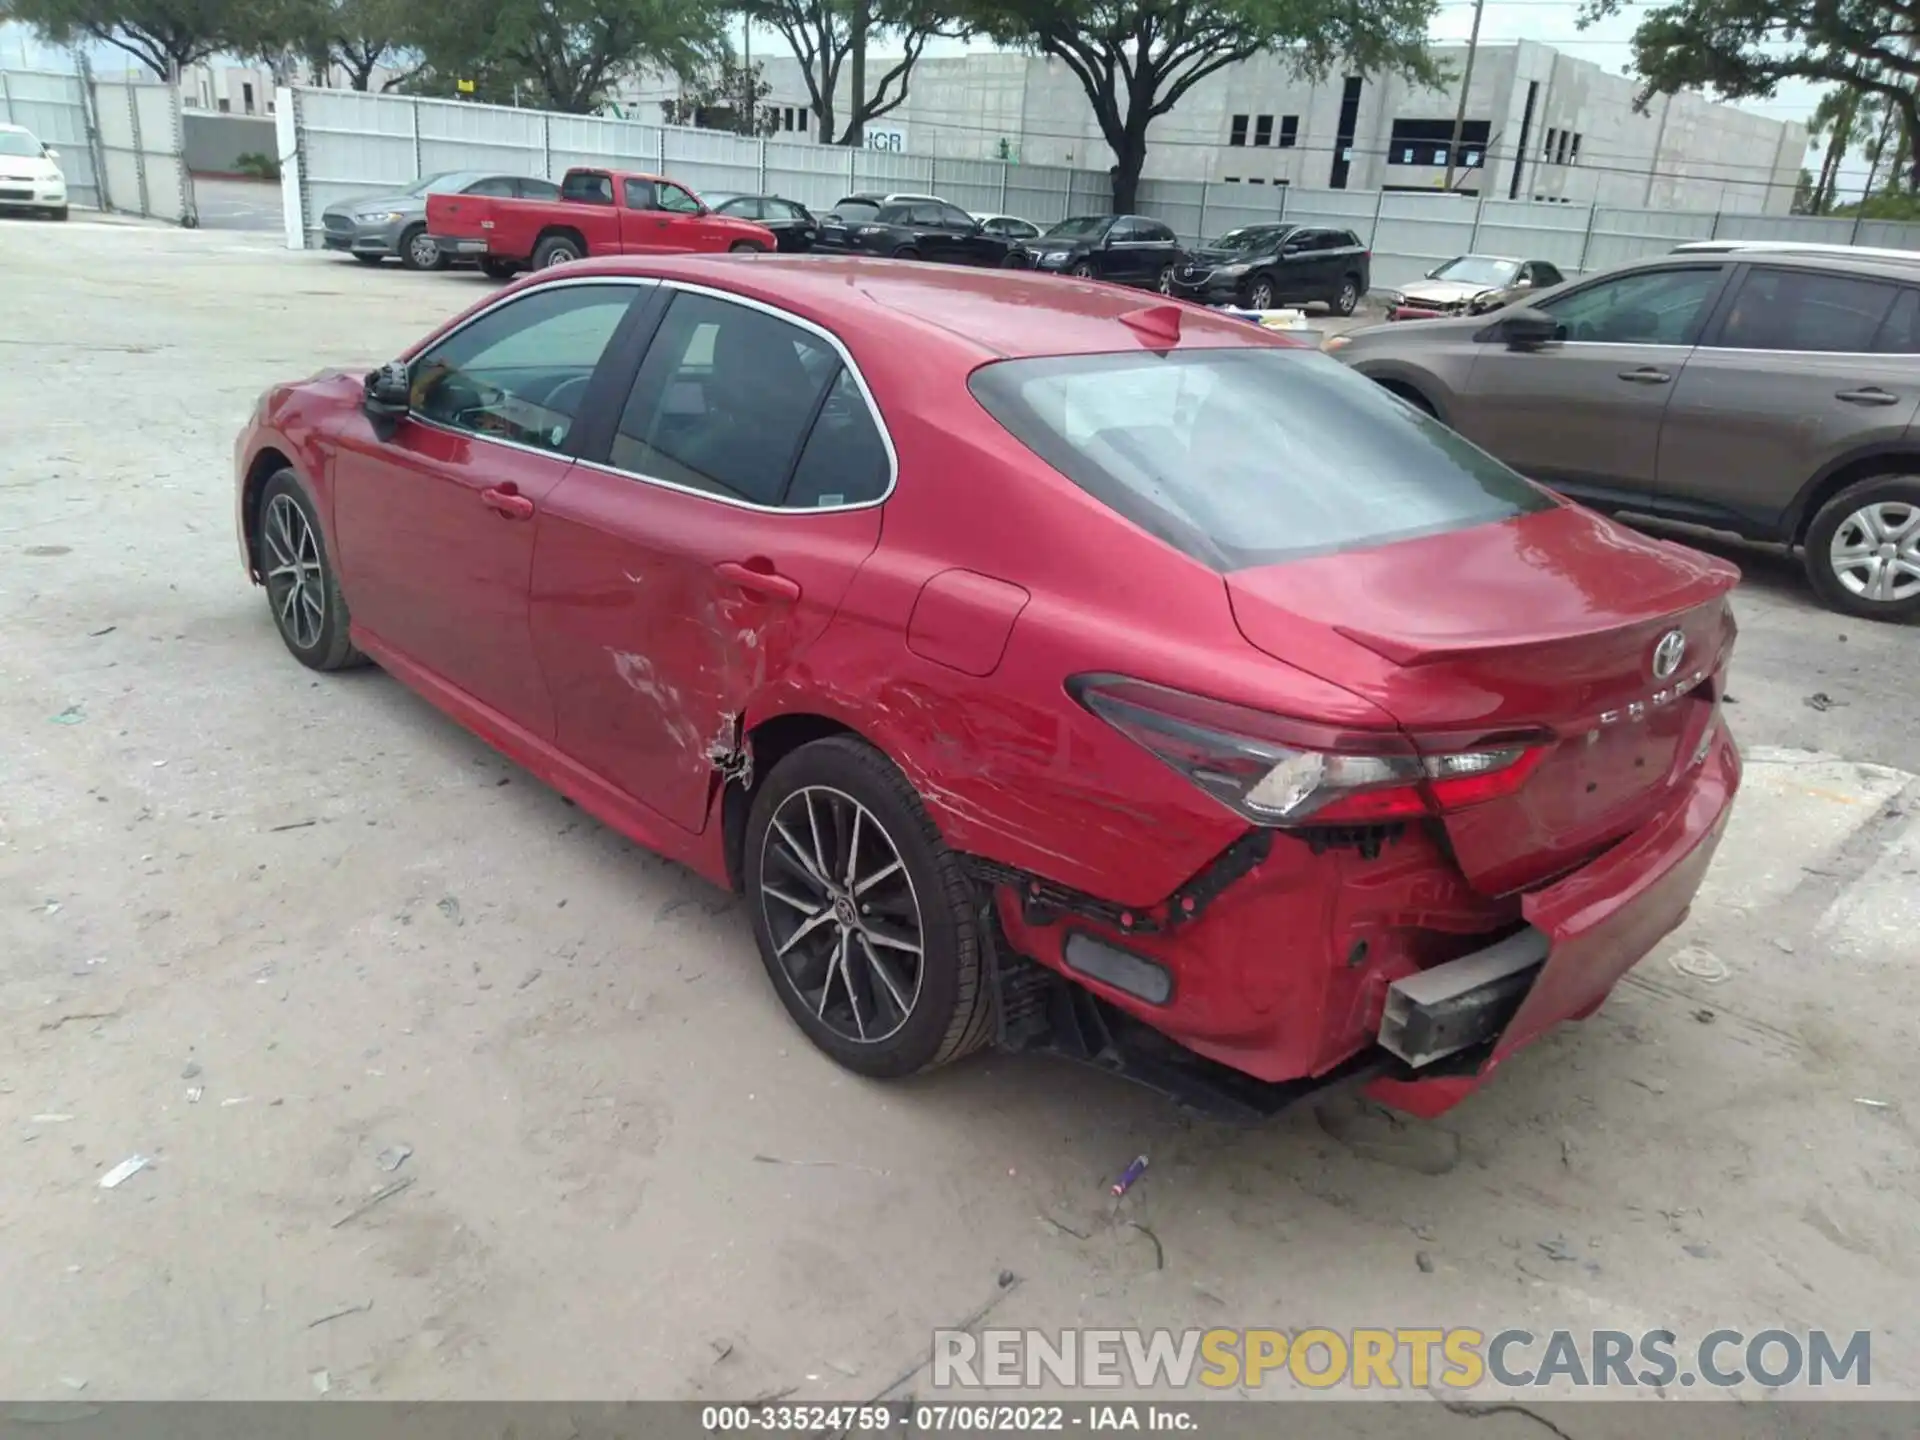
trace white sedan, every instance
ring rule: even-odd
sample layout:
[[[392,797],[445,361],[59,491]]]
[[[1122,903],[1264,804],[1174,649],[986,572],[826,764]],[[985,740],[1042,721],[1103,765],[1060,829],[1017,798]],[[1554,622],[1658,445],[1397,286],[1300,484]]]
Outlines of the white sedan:
[[[0,124],[0,211],[21,210],[40,212],[62,222],[68,218],[68,199],[65,177],[58,164],[58,153],[45,145],[31,132],[22,127]]]

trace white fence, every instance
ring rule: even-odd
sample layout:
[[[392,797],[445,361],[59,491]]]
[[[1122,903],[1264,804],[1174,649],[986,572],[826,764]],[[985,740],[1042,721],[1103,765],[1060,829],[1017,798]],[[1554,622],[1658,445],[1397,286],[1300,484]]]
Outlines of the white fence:
[[[58,151],[72,205],[197,224],[190,177],[183,161],[180,97],[176,87],[133,80],[102,81],[89,75],[0,69],[0,121],[21,125]]]
[[[854,190],[904,190],[939,194],[969,211],[1013,213],[1043,225],[1077,214],[1106,212],[1111,195],[1107,172],[748,139],[720,132],[442,100],[305,88],[281,92],[278,105],[289,246],[313,245],[325,206],[350,196],[400,185],[438,171],[486,167],[556,179],[573,165],[621,166],[671,174],[699,191],[776,193],[820,210]],[[1376,285],[1405,284],[1451,256],[1476,251],[1548,260],[1569,274],[1602,268],[1699,239],[1796,239],[1920,249],[1920,224],[1536,203],[1421,192],[1376,192],[1143,180],[1137,207],[1166,221],[1189,244],[1244,224],[1282,221],[1349,227],[1371,244]]]

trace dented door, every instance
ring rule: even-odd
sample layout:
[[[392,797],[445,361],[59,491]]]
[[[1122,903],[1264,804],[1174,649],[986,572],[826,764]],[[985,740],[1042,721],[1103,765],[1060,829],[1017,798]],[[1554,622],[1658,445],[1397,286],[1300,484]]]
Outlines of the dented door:
[[[533,579],[532,620],[535,644],[556,706],[559,748],[646,805],[691,831],[704,828],[714,778],[737,742],[737,719],[760,686],[783,672],[829,624],[854,573],[879,540],[880,512],[876,509],[816,513],[749,510],[596,467],[576,466],[545,508]]]

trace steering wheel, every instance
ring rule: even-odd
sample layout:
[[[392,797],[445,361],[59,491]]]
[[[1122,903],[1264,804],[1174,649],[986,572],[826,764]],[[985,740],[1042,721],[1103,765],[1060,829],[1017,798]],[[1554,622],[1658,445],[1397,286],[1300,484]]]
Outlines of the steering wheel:
[[[544,408],[563,413],[570,420],[577,418],[577,403],[572,406],[563,403],[562,397],[577,389],[582,397],[592,378],[591,372],[567,378],[551,390],[544,401]]]

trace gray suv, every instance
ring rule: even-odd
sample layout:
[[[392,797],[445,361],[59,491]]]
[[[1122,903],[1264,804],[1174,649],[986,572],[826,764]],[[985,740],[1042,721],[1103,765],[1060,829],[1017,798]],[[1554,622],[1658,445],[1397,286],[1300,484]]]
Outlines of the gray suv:
[[[1920,257],[1732,251],[1667,255],[1567,283],[1486,315],[1368,328],[1329,338],[1323,348],[1531,478],[1597,508],[1694,522],[1759,540],[1800,546],[1811,583],[1829,606],[1855,616],[1896,620],[1920,609]]]

